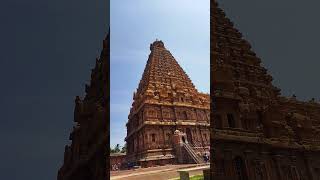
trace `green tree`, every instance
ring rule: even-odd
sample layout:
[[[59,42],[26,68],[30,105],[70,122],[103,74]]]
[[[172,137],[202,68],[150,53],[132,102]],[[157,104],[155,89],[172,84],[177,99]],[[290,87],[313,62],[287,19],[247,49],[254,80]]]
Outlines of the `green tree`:
[[[121,152],[122,153],[126,153],[127,149],[127,145],[126,144],[122,147]]]
[[[117,143],[114,149],[115,153],[119,153],[120,151],[120,145],[118,144]]]
[[[110,153],[115,153],[113,148],[110,147]]]
[[[125,146],[121,148],[121,151],[120,149],[120,145],[118,144],[116,144],[114,148],[110,147],[110,153],[118,153],[122,152],[120,153],[126,152],[126,144]]]

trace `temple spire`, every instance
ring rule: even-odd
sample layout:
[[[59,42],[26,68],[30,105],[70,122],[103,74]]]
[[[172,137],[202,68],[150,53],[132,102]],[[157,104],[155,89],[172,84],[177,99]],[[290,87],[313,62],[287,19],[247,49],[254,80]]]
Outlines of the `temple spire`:
[[[172,134],[176,130],[182,131],[181,123],[184,123],[184,127],[188,128],[189,137],[188,141],[192,142],[191,129],[196,130],[200,132],[200,128],[205,137],[209,137],[209,128],[210,98],[208,94],[199,93],[188,76],[172,55],[166,48],[164,44],[161,40],[158,39],[150,44],[150,54],[137,90],[133,95],[133,101],[128,118],[127,129],[127,135],[126,140],[128,147],[127,157],[129,162],[134,162],[141,163],[141,166],[147,167],[160,162],[164,164],[168,164],[186,158],[179,152],[164,150],[169,147],[173,147],[176,145],[173,139],[176,134]],[[201,150],[208,152],[209,140],[205,139],[201,145]],[[195,140],[201,138],[194,134],[195,143],[200,143]],[[149,154],[149,150],[154,152]],[[140,156],[135,156],[137,152]]]

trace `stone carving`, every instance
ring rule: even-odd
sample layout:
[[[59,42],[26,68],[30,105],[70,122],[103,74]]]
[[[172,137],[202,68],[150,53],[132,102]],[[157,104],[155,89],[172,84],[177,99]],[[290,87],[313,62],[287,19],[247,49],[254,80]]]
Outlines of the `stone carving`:
[[[165,119],[173,119],[174,117],[174,113],[172,109],[173,108],[162,108],[162,118]]]
[[[280,93],[280,89],[272,85],[272,78],[262,66],[261,61],[251,49],[249,43],[243,39],[241,34],[238,30],[234,28],[233,23],[226,17],[224,12],[213,2],[211,8],[211,43],[214,44],[211,49],[212,58],[211,65],[212,74],[211,79],[213,83],[212,89],[214,93],[212,106],[214,119],[210,119],[213,128],[211,135],[216,157],[213,157],[217,164],[216,169],[213,169],[213,178],[222,179],[236,179],[241,175],[247,174],[246,179],[303,179],[317,179],[318,177],[313,169],[320,166],[320,142],[318,137],[320,130],[320,105],[313,99],[308,102],[300,102],[294,94],[291,98],[281,97]],[[245,171],[236,173],[230,170],[234,169],[229,161],[228,157],[218,156],[224,153],[226,149],[229,149],[230,154],[239,155],[244,159]],[[284,162],[285,158],[272,158],[273,154],[283,157],[288,157],[295,156],[297,160],[293,161]],[[216,171],[222,171],[219,165],[221,161],[225,162],[224,169],[230,173],[222,173]],[[252,158],[260,159],[259,163],[249,163]],[[308,159],[305,154],[308,154],[314,158]]]

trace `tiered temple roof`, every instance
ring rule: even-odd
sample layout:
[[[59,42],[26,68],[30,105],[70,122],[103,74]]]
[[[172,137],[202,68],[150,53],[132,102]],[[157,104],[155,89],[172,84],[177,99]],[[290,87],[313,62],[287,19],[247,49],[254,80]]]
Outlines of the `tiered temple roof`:
[[[202,153],[209,148],[210,104],[209,94],[199,93],[188,76],[172,55],[165,47],[162,41],[157,40],[150,45],[151,52],[148,59],[147,63],[137,90],[133,95],[133,101],[128,118],[127,127],[127,135],[126,140],[128,149],[127,156],[128,161],[139,163],[143,166],[147,167],[158,164],[178,163],[177,158],[184,156],[175,150],[173,138],[174,132],[178,130],[187,134],[188,141],[198,147],[197,152]]]
[[[129,119],[140,109],[142,105],[147,104],[169,105],[186,106],[204,108],[209,109],[210,100],[209,99],[209,94],[199,93],[190,79],[186,73],[174,58],[170,52],[165,47],[163,42],[157,40],[150,45],[151,52],[148,59],[147,63],[138,87],[136,92],[134,92],[133,99],[132,107],[130,111]]]

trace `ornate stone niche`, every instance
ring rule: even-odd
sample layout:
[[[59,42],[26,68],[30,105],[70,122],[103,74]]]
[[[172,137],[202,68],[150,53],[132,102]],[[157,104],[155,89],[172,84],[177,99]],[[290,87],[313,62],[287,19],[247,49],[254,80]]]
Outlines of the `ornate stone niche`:
[[[170,120],[174,118],[174,113],[172,109],[173,108],[166,107],[162,107],[162,116],[163,120]]]
[[[214,128],[219,129],[223,129],[224,125],[223,127],[223,120],[221,115],[219,114],[214,114],[213,119],[214,124]]]
[[[196,114],[197,117],[197,120],[200,121],[205,121],[206,120],[206,116],[203,110],[199,109],[197,109],[196,112],[197,116]]]
[[[265,162],[263,160],[259,159],[255,159],[254,161],[253,159],[253,163],[254,175],[256,180],[267,180],[268,178]]]
[[[186,110],[186,112],[188,121],[189,120],[196,120],[197,118],[195,113],[193,109],[190,109]]]
[[[167,147],[171,147],[172,145],[172,132],[169,130],[165,130],[164,132],[165,140],[165,144]]]
[[[157,118],[162,115],[159,113],[159,109],[157,107],[153,106],[150,106],[145,109],[145,114],[146,112],[145,116],[149,118]]]
[[[208,132],[205,131],[203,132],[202,133],[203,140],[205,145],[208,145],[210,141],[210,136]]]
[[[187,120],[187,115],[186,111],[182,110],[181,110],[177,112],[177,115],[178,119],[185,120]]]
[[[235,128],[239,127],[239,124],[237,122],[233,113],[227,113],[227,122],[228,128]]]
[[[207,122],[210,123],[210,110],[206,110],[206,112]]]

